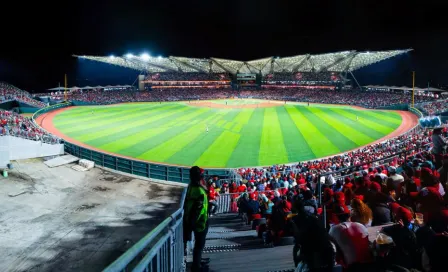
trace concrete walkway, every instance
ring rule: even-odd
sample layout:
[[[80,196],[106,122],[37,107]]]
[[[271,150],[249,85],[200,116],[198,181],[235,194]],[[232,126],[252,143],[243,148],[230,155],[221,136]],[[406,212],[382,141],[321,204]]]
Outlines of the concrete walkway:
[[[109,172],[95,168],[86,172],[78,172],[71,169],[71,165],[49,168],[39,159],[13,162],[14,167],[7,178],[0,177],[0,253],[0,271],[100,271],[179,207],[178,201],[182,188],[168,185],[162,185]]]

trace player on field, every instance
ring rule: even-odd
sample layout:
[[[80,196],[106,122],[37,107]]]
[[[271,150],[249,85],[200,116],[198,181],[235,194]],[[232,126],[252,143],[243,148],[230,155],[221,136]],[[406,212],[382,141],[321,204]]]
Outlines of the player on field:
[[[208,133],[209,132],[209,128],[206,124],[206,132]]]
[[[359,121],[359,116],[356,116],[356,120]]]

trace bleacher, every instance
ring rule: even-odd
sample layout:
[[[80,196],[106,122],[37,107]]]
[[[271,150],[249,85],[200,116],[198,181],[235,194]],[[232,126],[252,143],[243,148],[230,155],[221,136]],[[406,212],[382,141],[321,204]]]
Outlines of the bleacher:
[[[42,108],[46,106],[46,104],[42,102],[32,98],[31,94],[16,87],[10,84],[4,82],[0,82],[0,102],[2,103],[8,101],[15,100],[22,103],[38,108]]]

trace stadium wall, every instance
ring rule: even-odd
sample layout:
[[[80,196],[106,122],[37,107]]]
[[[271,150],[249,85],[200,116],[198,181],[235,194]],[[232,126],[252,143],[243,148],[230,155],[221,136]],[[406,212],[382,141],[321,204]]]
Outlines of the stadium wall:
[[[35,113],[38,109],[39,108],[29,107],[21,107],[23,106],[19,107],[20,114],[21,113]]]
[[[98,105],[95,103],[90,103],[82,101],[72,101],[73,106],[83,106],[94,105]]]
[[[408,110],[409,106],[409,104],[399,104],[397,105],[388,106],[382,107],[378,107],[378,109],[393,110],[400,110],[404,111]]]
[[[54,145],[42,143],[41,141],[34,141],[12,136],[0,136],[0,167],[4,167],[11,160],[27,159],[34,158],[50,156],[60,155],[64,154],[64,148],[63,144],[54,144]]]
[[[12,110],[13,108],[18,107],[18,103],[14,100],[10,100],[3,103],[0,103],[0,109],[8,110]]]

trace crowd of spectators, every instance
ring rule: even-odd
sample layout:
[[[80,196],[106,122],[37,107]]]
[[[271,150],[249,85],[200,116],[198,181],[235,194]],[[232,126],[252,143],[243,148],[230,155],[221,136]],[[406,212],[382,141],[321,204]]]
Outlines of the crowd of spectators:
[[[10,111],[0,110],[0,135],[3,136],[9,135],[28,139],[30,140],[41,141],[52,144],[59,143],[59,139],[51,134],[48,133],[40,127],[36,126],[30,118],[21,115]]]
[[[418,106],[417,106],[429,115],[435,115],[441,113],[448,112],[448,100],[445,100],[441,101],[435,101],[422,104]]]
[[[148,74],[145,78],[145,80],[150,81],[218,81],[222,80],[223,81],[227,81],[231,80],[231,75],[227,73],[205,73],[197,72],[183,73],[167,72],[162,73],[158,73]]]
[[[249,96],[256,98],[274,99],[305,102],[315,103],[338,104],[352,105],[361,106],[367,108],[375,108],[393,105],[396,104],[404,104],[411,103],[411,95],[400,92],[363,91],[341,91],[321,89],[311,89],[305,88],[301,89],[293,88],[273,88],[251,93],[243,93],[241,97]],[[415,99],[416,103],[421,102],[434,100],[434,98],[423,96],[416,96]]]
[[[341,80],[341,76],[337,73],[329,72],[300,72],[294,73],[287,72],[283,73],[266,74],[263,78],[263,82],[266,84],[276,84],[280,82],[313,82],[311,81],[318,82],[336,82]]]
[[[131,90],[119,91],[92,90],[86,91],[81,90],[77,91],[73,91],[67,94],[67,99],[71,101],[80,101],[98,104],[111,104],[127,102],[150,102],[173,101],[198,100],[217,99],[222,99],[234,97],[238,94],[238,92],[224,88],[212,89],[208,88],[204,89],[165,88],[167,89],[155,89],[151,91],[135,91]],[[56,94],[50,97],[55,100],[64,100],[64,94]]]
[[[358,91],[341,91],[322,89],[296,88],[280,88],[256,90],[242,90],[238,91],[223,87],[224,88],[171,88],[155,89],[151,91],[144,91],[122,90],[117,91],[91,90],[86,91],[81,90],[68,93],[67,99],[100,104],[109,104],[138,101],[139,102],[164,101],[201,100],[232,98],[255,98],[269,100],[293,101],[304,102],[354,105],[369,108],[375,108],[389,106],[395,104],[403,104],[411,102],[411,95],[400,92]],[[427,96],[418,96],[414,99],[416,103],[434,100],[435,99]],[[61,100],[65,99],[62,93],[51,96],[54,99]]]
[[[243,181],[254,180],[262,180],[268,175],[280,173],[285,174],[292,172],[296,174],[298,173],[307,181],[311,181],[317,178],[319,174],[333,172],[352,167],[357,167],[350,170],[346,170],[336,175],[332,175],[326,176],[326,182],[332,182],[340,176],[349,175],[358,168],[368,168],[369,166],[366,162],[371,162],[377,160],[387,160],[393,165],[398,165],[404,161],[404,155],[410,156],[414,153],[426,151],[430,148],[432,133],[417,128],[410,132],[389,140],[380,143],[374,144],[349,152],[343,154],[317,160],[290,165],[277,165],[261,168],[241,168],[236,171],[241,176]],[[288,180],[291,186],[294,186],[294,180]],[[380,163],[369,165],[372,167]],[[402,154],[399,156],[392,156],[396,154]]]
[[[14,86],[7,83],[1,82],[0,83],[0,102],[2,102],[10,100],[15,100],[19,102],[22,102],[35,107],[42,108],[46,106],[46,104],[40,101],[33,99],[31,95],[28,92],[21,90]]]
[[[238,169],[242,177],[241,183],[233,182],[222,184],[221,193],[232,193],[232,209],[239,212],[248,223],[256,227],[259,236],[266,245],[277,245],[283,237],[292,236],[295,243],[293,256],[297,271],[332,271],[336,264],[343,267],[344,271],[446,271],[445,261],[448,256],[446,249],[448,245],[448,195],[444,193],[448,188],[448,155],[442,156],[442,161],[436,158],[441,155],[418,147],[422,144],[432,142],[441,134],[424,133],[417,131],[399,140],[410,142],[408,156],[403,156],[386,164],[371,164],[366,157],[358,164],[351,160],[349,154],[319,161],[303,163],[290,167],[278,166],[262,169]],[[349,175],[322,180],[318,180],[318,172],[336,170],[352,165],[357,165]],[[321,186],[321,208],[318,207],[318,186]],[[217,195],[214,188],[209,190],[214,202]],[[379,226],[377,233],[369,232],[369,228]],[[447,131],[443,130],[442,135],[447,137]],[[322,225],[323,217],[327,218]]]

